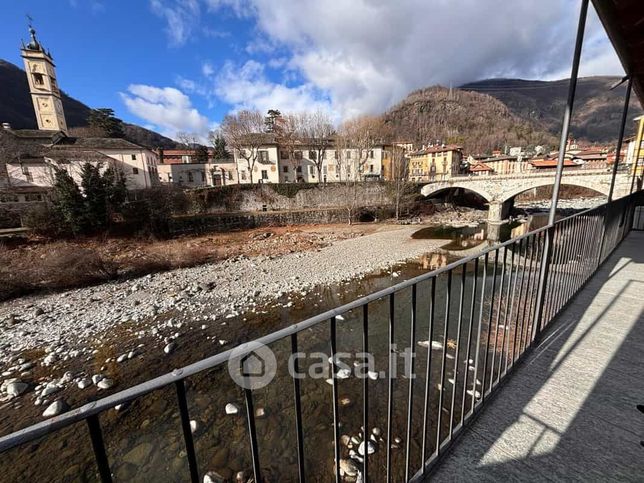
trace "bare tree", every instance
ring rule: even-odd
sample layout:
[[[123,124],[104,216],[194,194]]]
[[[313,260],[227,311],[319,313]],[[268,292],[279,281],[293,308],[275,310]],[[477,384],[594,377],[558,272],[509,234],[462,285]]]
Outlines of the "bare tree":
[[[373,116],[361,116],[349,120],[344,123],[342,129],[347,142],[351,149],[353,162],[352,176],[361,179],[364,173],[364,168],[369,158],[372,151],[381,140],[383,136],[383,126],[380,118]]]
[[[224,138],[229,146],[233,149],[235,155],[244,160],[249,172],[251,185],[254,182],[253,177],[253,171],[259,156],[259,148],[266,143],[265,122],[264,116],[258,110],[242,110],[237,113],[226,115],[222,121],[221,128]]]
[[[176,139],[181,143],[187,148],[190,149],[194,148],[195,146],[199,144],[199,140],[197,136],[193,133],[185,132],[176,132]]]
[[[303,125],[306,115],[301,113],[289,113],[285,114],[280,114],[272,121],[272,131],[275,135],[276,139],[281,151],[284,151],[288,158],[287,163],[295,173],[300,161],[296,156],[296,152],[298,147],[302,146],[303,130]],[[283,156],[279,153],[280,158]]]
[[[8,173],[7,164],[13,161],[17,161],[20,162],[22,153],[22,147],[16,137],[10,133],[0,128],[0,187],[9,187],[11,184],[11,180]]]
[[[409,160],[406,156],[404,148],[393,144],[390,149],[388,154],[390,163],[387,179],[391,196],[393,200],[395,215],[397,221],[400,217],[402,207],[408,202],[410,197],[413,192],[412,188],[413,186],[409,179]]]
[[[302,136],[305,142],[315,154],[315,159],[312,160],[315,164],[318,176],[318,183],[322,178],[322,168],[327,149],[332,145],[333,141],[332,137],[335,132],[333,125],[328,114],[318,109],[316,112],[303,114],[301,122],[302,124]]]

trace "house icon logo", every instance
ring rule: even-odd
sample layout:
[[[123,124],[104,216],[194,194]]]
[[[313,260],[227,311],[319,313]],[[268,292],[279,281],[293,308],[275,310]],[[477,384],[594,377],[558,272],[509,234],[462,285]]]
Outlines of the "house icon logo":
[[[262,388],[269,384],[276,374],[277,364],[275,356],[272,350],[263,344],[255,341],[240,345],[232,351],[228,361],[228,370],[231,377],[236,384],[245,389],[249,389],[253,390]]]

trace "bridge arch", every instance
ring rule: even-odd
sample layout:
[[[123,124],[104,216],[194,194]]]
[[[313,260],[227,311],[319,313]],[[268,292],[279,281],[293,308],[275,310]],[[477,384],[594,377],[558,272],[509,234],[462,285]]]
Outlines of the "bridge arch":
[[[487,191],[477,186],[472,186],[472,183],[464,182],[461,183],[457,182],[450,182],[449,184],[445,183],[434,183],[423,186],[421,193],[423,196],[428,197],[438,194],[441,192],[446,190],[460,188],[478,195],[482,197],[487,202],[494,200],[494,196]]]
[[[504,203],[512,199],[518,195],[532,189],[547,186],[554,186],[554,179],[541,180],[535,180],[520,187],[513,187],[502,192],[500,201]],[[564,178],[561,183],[562,186],[573,186],[582,187],[593,191],[600,195],[608,196],[609,187],[592,180],[589,181],[582,178],[571,180],[567,180]]]

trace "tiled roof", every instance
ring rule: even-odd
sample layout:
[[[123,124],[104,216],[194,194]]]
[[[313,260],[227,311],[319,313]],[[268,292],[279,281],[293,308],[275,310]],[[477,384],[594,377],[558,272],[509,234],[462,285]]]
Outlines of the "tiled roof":
[[[556,168],[558,163],[558,159],[538,159],[536,160],[530,160],[530,164],[537,168]],[[564,167],[578,167],[579,165],[568,159],[564,159]]]
[[[479,162],[473,165],[468,169],[473,172],[486,171],[494,171],[491,167],[484,163]]]
[[[421,155],[441,152],[454,151],[458,151],[462,150],[462,146],[454,145],[447,145],[443,146],[430,147],[413,152],[409,153],[411,155]]]
[[[60,145],[71,146],[89,149],[124,149],[129,150],[133,149],[140,150],[145,148],[122,138],[87,137],[67,137],[60,142]]]

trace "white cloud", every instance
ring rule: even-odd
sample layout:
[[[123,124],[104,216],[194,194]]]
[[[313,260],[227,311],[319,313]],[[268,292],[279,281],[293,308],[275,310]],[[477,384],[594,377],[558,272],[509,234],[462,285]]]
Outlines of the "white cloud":
[[[169,87],[162,88],[139,84],[134,84],[129,86],[126,93],[120,93],[122,100],[130,112],[136,116],[157,127],[165,136],[176,137],[176,132],[188,132],[204,138],[211,127],[209,120],[195,109],[187,95],[175,88]]]
[[[319,91],[328,92],[333,108],[344,117],[363,112],[379,112],[403,97],[411,90],[437,83],[459,85],[466,82],[491,77],[549,78],[568,75],[577,23],[579,2],[568,0],[402,0],[393,2],[389,0],[205,0],[211,10],[231,9],[237,16],[254,18],[258,30],[257,39],[290,52],[289,66],[297,71],[304,80],[298,88],[271,84],[249,62],[241,67],[245,74],[235,86],[232,77],[218,89],[223,99],[236,105],[258,105],[288,109],[279,105],[281,98],[300,106],[299,101],[314,98]],[[590,12],[587,30],[587,43],[581,70],[585,75],[614,73],[620,74],[619,64],[595,14]],[[234,68],[229,64],[224,68],[229,71]]]
[[[323,93],[311,83],[305,83],[295,86],[291,86],[270,81],[266,76],[264,65],[256,61],[251,60],[239,65],[227,61],[215,78],[213,92],[216,96],[225,102],[234,106],[234,109],[250,108],[265,111],[269,109],[277,109],[287,112],[292,112],[321,109],[333,113],[330,103]]]
[[[190,37],[198,23],[200,12],[199,0],[150,0],[150,6],[155,14],[165,19],[167,24],[166,31],[172,46],[179,46],[185,43]]]

